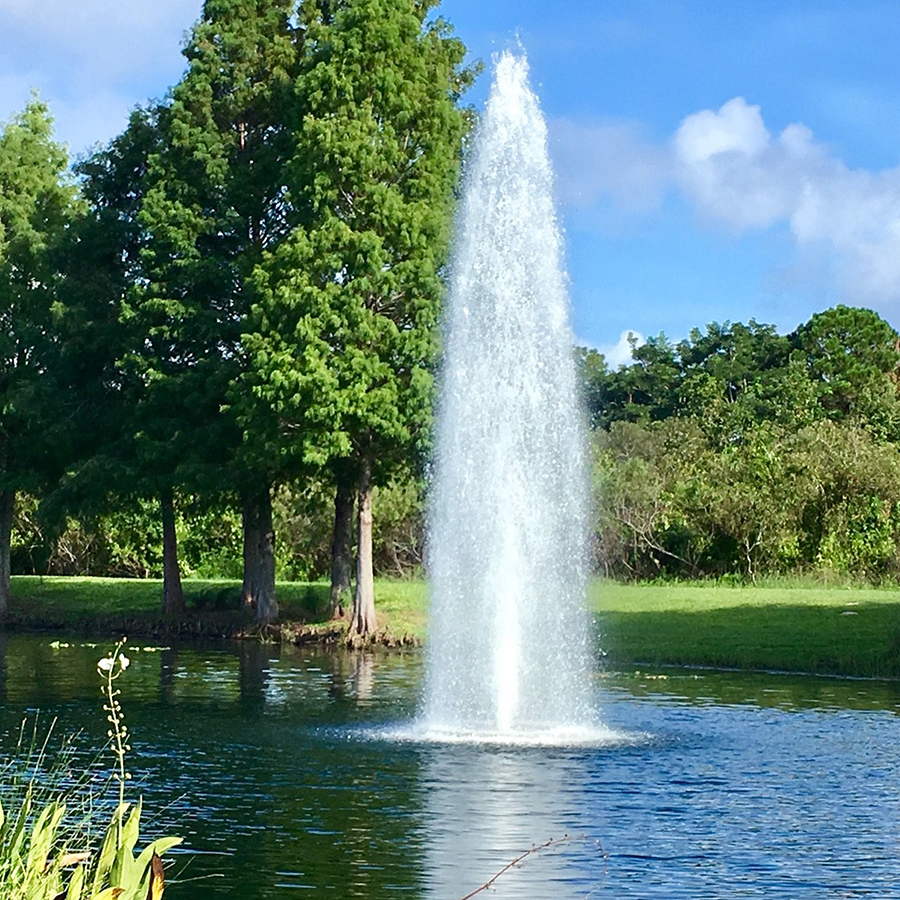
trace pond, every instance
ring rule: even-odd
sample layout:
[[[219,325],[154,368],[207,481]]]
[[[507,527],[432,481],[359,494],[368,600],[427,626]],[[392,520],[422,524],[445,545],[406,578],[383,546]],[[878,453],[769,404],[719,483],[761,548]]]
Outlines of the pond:
[[[495,882],[494,898],[765,898],[900,897],[900,684],[679,670],[606,673],[596,679],[596,702],[614,737],[592,746],[566,748],[424,743],[403,736],[416,714],[424,666],[421,652],[352,656],[247,643],[213,647],[129,648],[133,663],[121,682],[126,719],[133,734],[133,795],[144,794],[148,832],[184,834],[187,846],[174,856],[169,899],[350,897],[459,900],[532,845],[568,835],[570,839],[533,854]],[[33,636],[0,637],[3,740],[8,748],[23,716],[59,719],[58,732],[81,730],[80,744],[97,749],[105,729],[96,663],[111,644]]]

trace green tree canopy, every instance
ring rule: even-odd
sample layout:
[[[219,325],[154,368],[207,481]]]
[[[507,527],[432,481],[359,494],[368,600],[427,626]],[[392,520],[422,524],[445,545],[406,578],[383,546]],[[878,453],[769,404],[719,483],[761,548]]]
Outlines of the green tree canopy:
[[[440,272],[448,251],[455,185],[469,118],[457,103],[472,74],[461,67],[465,50],[443,22],[426,20],[435,3],[412,0],[306,0],[300,4],[299,23],[304,49],[295,88],[295,105],[301,116],[295,131],[288,194],[301,211],[302,226],[265,258],[256,273],[257,300],[252,326],[243,336],[252,364],[242,384],[273,409],[305,461],[323,465],[343,461],[357,473],[359,494],[359,561],[353,628],[364,633],[375,627],[371,583],[371,492],[374,481],[384,480],[429,433],[441,287]]]
[[[55,292],[59,280],[55,254],[78,208],[76,188],[68,174],[68,156],[65,148],[54,140],[52,122],[47,106],[34,96],[22,112],[1,128],[0,135],[0,336],[0,613],[5,612],[9,600],[10,544],[16,492],[25,487],[33,489],[46,479],[47,455],[53,452],[53,443],[46,439],[41,407],[46,400],[47,375],[58,360],[59,344],[54,332]]]
[[[821,405],[830,418],[864,418],[884,433],[897,437],[900,433],[900,410],[898,406],[897,383],[900,372],[900,337],[893,327],[872,310],[840,305],[815,315],[790,336],[796,356],[805,362],[810,378],[817,386]]]

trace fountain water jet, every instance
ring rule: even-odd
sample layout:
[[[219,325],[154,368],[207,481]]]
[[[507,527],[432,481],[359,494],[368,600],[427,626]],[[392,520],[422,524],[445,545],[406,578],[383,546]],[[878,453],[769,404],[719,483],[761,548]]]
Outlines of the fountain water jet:
[[[568,318],[568,296],[561,262],[562,244],[554,209],[545,122],[528,83],[526,60],[505,52],[497,62],[494,82],[467,169],[445,321],[445,349],[437,427],[437,450],[429,519],[430,629],[423,725],[429,733],[517,740],[557,734],[561,740],[593,725],[589,699],[590,656],[584,599],[587,573],[588,506],[585,449]]]

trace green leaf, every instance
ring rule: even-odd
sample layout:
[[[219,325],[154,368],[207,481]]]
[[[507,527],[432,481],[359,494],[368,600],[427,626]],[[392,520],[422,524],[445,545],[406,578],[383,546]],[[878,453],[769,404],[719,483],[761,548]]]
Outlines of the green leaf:
[[[26,827],[32,804],[32,791],[30,785],[19,811],[9,843],[9,857],[17,861],[21,854],[26,835]]]
[[[116,853],[111,869],[110,876],[111,885],[123,887],[127,894],[132,894],[140,879],[141,873],[136,864],[133,853],[139,836],[139,830],[143,799],[139,799],[124,825],[122,831],[122,842]]]
[[[42,810],[32,829],[28,855],[26,862],[26,868],[29,873],[43,873],[46,868],[51,847],[60,821],[65,811],[65,806],[57,802],[52,802]]]
[[[120,887],[109,887],[97,894],[91,893],[90,900],[121,900],[125,895],[124,890]]]
[[[169,849],[181,843],[183,839],[179,837],[164,837],[156,840],[143,849],[137,861],[137,865],[142,874],[150,863],[154,852],[161,857]]]
[[[83,864],[79,864],[71,874],[67,891],[65,896],[66,900],[81,900],[85,879],[85,869]]]
[[[91,891],[92,896],[99,891],[110,872],[117,855],[119,815],[123,816],[131,804],[123,803],[113,814],[110,824],[107,829],[95,870]]]

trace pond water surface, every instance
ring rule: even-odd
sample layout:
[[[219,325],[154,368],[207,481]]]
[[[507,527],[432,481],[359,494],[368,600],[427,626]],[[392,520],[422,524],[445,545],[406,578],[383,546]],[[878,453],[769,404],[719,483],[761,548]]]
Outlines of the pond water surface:
[[[120,683],[132,741],[133,795],[144,794],[147,832],[184,834],[187,846],[172,857],[170,899],[319,897],[458,900],[530,846],[569,834],[569,840],[532,855],[495,883],[493,898],[770,898],[900,898],[900,684],[675,670],[602,674],[595,682],[600,718],[620,736],[594,746],[563,748],[424,743],[395,737],[414,721],[424,669],[420,652],[353,657],[247,643],[208,648],[128,649],[133,663]],[[8,751],[23,715],[59,718],[58,733],[82,730],[79,742],[92,752],[101,746],[106,728],[95,663],[112,645],[32,636],[0,637],[3,740]]]

